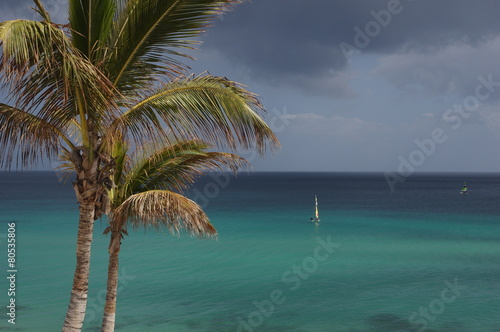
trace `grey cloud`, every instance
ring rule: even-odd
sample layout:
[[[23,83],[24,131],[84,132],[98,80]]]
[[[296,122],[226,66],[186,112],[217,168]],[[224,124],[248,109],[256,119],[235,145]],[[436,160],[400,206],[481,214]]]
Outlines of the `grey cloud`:
[[[495,110],[489,109],[485,115],[491,123],[491,130],[485,130],[484,126],[477,122],[468,123],[457,130],[452,129],[442,123],[439,118],[428,115],[417,117],[411,122],[395,125],[367,121],[362,119],[337,116],[327,117],[311,113],[298,114],[287,116],[288,125],[280,138],[283,148],[279,152],[279,164],[266,163],[266,170],[290,170],[329,171],[333,170],[348,171],[396,171],[401,161],[399,157],[408,159],[409,155],[419,147],[415,140],[422,142],[429,139],[436,128],[443,130],[446,137],[445,142],[435,143],[434,153],[426,157],[424,163],[416,167],[417,171],[432,171],[437,169],[451,171],[494,170],[500,159],[490,152],[497,146],[498,128],[500,124],[500,117]],[[256,160],[254,164],[259,165],[262,161]],[[462,158],[466,152],[469,158]],[[477,160],[481,160],[481,165],[477,165]]]
[[[373,73],[384,77],[392,84],[402,89],[410,90],[414,93],[420,91],[424,94],[435,96],[451,93],[464,97],[475,94],[476,87],[481,83],[479,77],[487,78],[490,74],[495,85],[500,81],[500,70],[496,64],[500,48],[500,36],[477,46],[464,43],[452,45],[433,54],[412,52],[391,54],[381,58]],[[491,102],[500,98],[500,87],[494,86],[497,90],[492,93],[485,102]]]
[[[316,87],[307,84],[305,77],[314,77],[320,85],[333,79],[340,80],[336,76],[349,65],[339,45],[345,43],[355,46],[355,26],[364,31],[368,22],[375,21],[374,14],[385,12],[390,4],[398,4],[398,13],[392,15],[376,36],[370,38],[370,42],[366,47],[360,48],[361,53],[389,54],[414,52],[432,54],[457,43],[463,43],[476,47],[498,35],[500,31],[500,21],[496,18],[500,9],[500,2],[496,1],[440,0],[435,1],[387,0],[363,1],[295,0],[280,1],[276,0],[255,0],[239,6],[215,25],[204,39],[206,49],[214,48],[235,64],[252,68],[251,77],[262,82],[277,81],[281,84],[297,87],[305,91]],[[337,93],[337,97],[353,95],[348,88],[347,94]]]

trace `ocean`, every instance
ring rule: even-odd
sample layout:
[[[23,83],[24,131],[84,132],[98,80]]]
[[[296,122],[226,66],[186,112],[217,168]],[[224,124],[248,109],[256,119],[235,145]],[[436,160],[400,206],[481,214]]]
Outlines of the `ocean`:
[[[123,242],[120,259],[116,331],[229,332],[271,331],[276,332],[372,332],[376,331],[483,332],[500,332],[500,174],[420,173],[405,178],[391,189],[382,173],[257,173],[234,176],[217,172],[203,178],[186,194],[202,205],[219,233],[218,240],[199,240],[183,234],[179,237],[144,229],[130,232]],[[71,185],[61,185],[53,172],[0,173],[0,264],[4,278],[0,283],[1,304],[0,330],[45,332],[61,330],[68,303],[74,269],[78,208]],[[104,219],[96,221],[93,246],[89,299],[84,331],[100,331],[106,284],[108,237],[102,234],[107,224]],[[15,237],[15,266],[9,267],[8,242]],[[320,223],[312,223],[315,194],[318,198]],[[15,321],[8,315],[11,298],[15,299]],[[466,195],[458,194],[465,180],[470,192]]]

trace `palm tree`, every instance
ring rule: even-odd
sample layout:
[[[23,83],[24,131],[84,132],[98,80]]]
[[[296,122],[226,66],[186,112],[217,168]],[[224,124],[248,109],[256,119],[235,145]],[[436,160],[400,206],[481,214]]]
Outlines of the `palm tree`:
[[[136,145],[151,139],[189,140],[198,137],[218,147],[227,147],[233,150],[239,147],[254,148],[263,154],[267,147],[276,148],[279,143],[260,115],[264,109],[256,96],[237,83],[224,78],[207,75],[184,77],[187,68],[179,59],[190,58],[180,50],[194,48],[196,37],[200,36],[216,16],[242,1],[238,0],[69,0],[69,25],[54,24],[39,0],[34,0],[42,21],[16,20],[0,23],[0,44],[3,48],[0,63],[0,81],[11,97],[10,105],[0,104],[0,152],[3,157],[2,166],[10,167],[14,164],[33,166],[45,157],[55,159],[61,152],[71,163],[77,177],[73,184],[79,205],[80,214],[76,254],[76,266],[71,295],[63,331],[81,331],[87,299],[90,252],[94,221],[109,210],[108,190],[113,186],[113,175],[116,165],[111,149],[115,140],[131,142]]]
[[[216,231],[203,211],[195,202],[178,193],[184,189],[198,177],[208,170],[222,170],[225,166],[236,172],[238,168],[248,165],[245,160],[233,154],[216,152],[205,152],[209,147],[206,143],[199,141],[183,141],[172,145],[167,144],[162,148],[140,149],[133,158],[127,158],[127,147],[122,144],[116,143],[114,151],[117,164],[114,180],[115,186],[110,191],[111,212],[108,226],[104,234],[110,233],[107,293],[103,319],[102,331],[114,331],[118,277],[118,257],[123,237],[128,234],[127,229],[128,224],[135,228],[142,226],[158,229],[163,226],[170,230],[174,234],[178,234],[183,229],[197,237],[216,237]]]

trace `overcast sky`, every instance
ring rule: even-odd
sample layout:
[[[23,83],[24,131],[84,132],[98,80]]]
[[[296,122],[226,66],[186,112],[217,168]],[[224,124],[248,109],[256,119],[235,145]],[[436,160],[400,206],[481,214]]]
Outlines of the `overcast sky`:
[[[243,155],[251,160],[255,171],[410,171],[500,171],[500,19],[500,1],[420,0],[368,0],[364,1],[340,0],[254,0],[239,6],[221,18],[203,39],[204,43],[196,55],[197,61],[188,63],[195,74],[205,71],[240,82],[259,95],[268,112],[266,119],[281,140],[282,148],[274,155],[269,155],[262,159],[243,151]],[[18,17],[33,18],[30,1],[11,0],[0,4],[0,21]],[[66,9],[64,0],[42,0],[55,19],[66,20]]]

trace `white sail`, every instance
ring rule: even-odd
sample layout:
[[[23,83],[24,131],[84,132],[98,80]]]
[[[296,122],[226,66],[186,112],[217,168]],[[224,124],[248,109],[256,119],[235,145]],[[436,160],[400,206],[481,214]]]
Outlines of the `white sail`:
[[[319,217],[318,202],[317,196],[315,194],[315,202],[314,217],[310,219],[314,222],[318,222],[320,221]]]
[[[319,219],[318,203],[317,196],[315,196],[315,218],[318,219]]]

